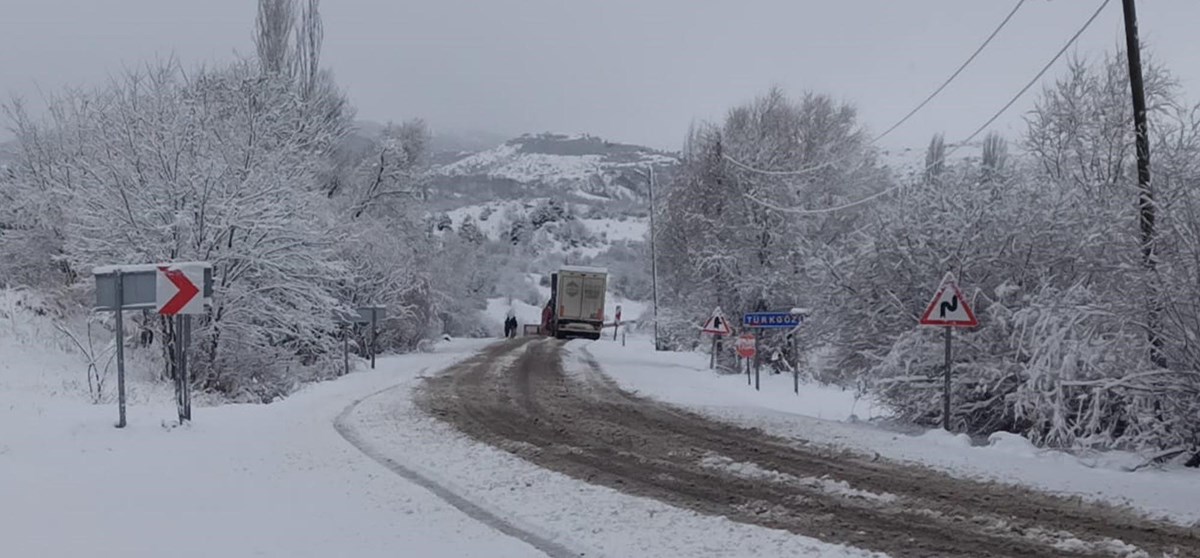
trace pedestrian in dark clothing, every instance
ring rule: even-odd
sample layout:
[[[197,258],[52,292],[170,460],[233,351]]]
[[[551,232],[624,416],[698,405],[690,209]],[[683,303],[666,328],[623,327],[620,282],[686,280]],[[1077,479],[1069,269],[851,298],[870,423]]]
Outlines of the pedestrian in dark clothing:
[[[505,320],[505,338],[515,338],[518,326],[518,323],[514,311],[510,309]]]

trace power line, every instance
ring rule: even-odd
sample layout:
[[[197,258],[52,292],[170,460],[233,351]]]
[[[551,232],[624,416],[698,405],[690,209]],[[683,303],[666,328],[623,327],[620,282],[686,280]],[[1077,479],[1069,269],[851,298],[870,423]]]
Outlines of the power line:
[[[1010,12],[1004,19],[957,70],[919,104],[892,126],[874,138],[871,142],[876,142],[883,138],[902,125],[923,108],[940,93],[969,66],[1008,23],[1027,0],[1019,0]]]
[[[925,167],[926,171],[943,162],[951,155],[983,132],[1019,100],[1029,89],[1033,87],[1066,52],[1091,25],[1109,4],[1112,0],[1104,0],[1097,9],[1085,23],[1040,71],[1015,95],[999,110],[968,137],[955,145],[941,157],[937,160],[932,162]],[[784,208],[765,202],[747,194],[747,198],[760,205],[777,211],[800,215],[829,213],[851,208],[873,200],[900,189],[904,185],[898,184],[856,201],[834,207],[817,209]]]
[[[994,30],[958,68],[938,87],[903,117],[883,132],[872,138],[870,143],[878,142],[905,123],[938,95],[966,69],[992,41],[1010,21],[1027,0],[1019,0],[1013,8]],[[831,161],[814,166],[796,170],[775,171],[755,168],[739,161],[728,155],[724,155],[725,159],[746,170],[768,175],[799,175],[817,171],[827,167],[839,160]]]

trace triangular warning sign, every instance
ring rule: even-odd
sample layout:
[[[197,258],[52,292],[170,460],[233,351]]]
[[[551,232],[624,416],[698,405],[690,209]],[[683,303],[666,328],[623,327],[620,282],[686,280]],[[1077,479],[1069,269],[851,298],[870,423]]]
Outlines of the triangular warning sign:
[[[978,320],[958,287],[952,274],[948,272],[920,320],[920,325],[964,327],[974,327],[978,325]]]
[[[702,331],[704,333],[725,336],[732,335],[732,329],[727,320],[723,315],[719,307],[714,310],[712,315],[704,324]]]

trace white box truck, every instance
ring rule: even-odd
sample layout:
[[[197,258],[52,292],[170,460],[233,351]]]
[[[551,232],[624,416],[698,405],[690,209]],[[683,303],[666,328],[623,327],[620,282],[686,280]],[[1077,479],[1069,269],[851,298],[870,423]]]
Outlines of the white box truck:
[[[596,340],[600,337],[604,322],[604,314],[607,284],[607,270],[603,268],[578,266],[565,266],[552,276],[551,287],[551,298],[548,308],[552,313],[548,325],[549,333],[560,339],[580,337]]]

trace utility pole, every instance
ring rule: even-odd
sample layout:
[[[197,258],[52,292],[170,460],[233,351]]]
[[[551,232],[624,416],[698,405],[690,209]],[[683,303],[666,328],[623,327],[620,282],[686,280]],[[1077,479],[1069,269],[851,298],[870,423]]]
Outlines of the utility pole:
[[[1136,13],[1135,0],[1123,0],[1125,30],[1136,139],[1136,149],[1138,180],[1138,200],[1143,258],[1143,264],[1149,274],[1149,298],[1148,334],[1151,347],[1151,360],[1158,366],[1166,366],[1166,360],[1162,350],[1163,343],[1159,334],[1161,305],[1155,274],[1157,266],[1155,221],[1156,215],[1150,172],[1150,154],[1146,103],[1140,55],[1140,45]]]
[[[659,324],[658,313],[659,303],[657,286],[658,282],[656,255],[656,244],[655,215],[656,209],[654,193],[654,174],[653,165],[649,166],[648,178],[650,203],[649,219],[650,229],[650,242],[652,277],[652,292],[654,311],[654,334],[655,350],[658,351],[662,350],[659,334]]]

